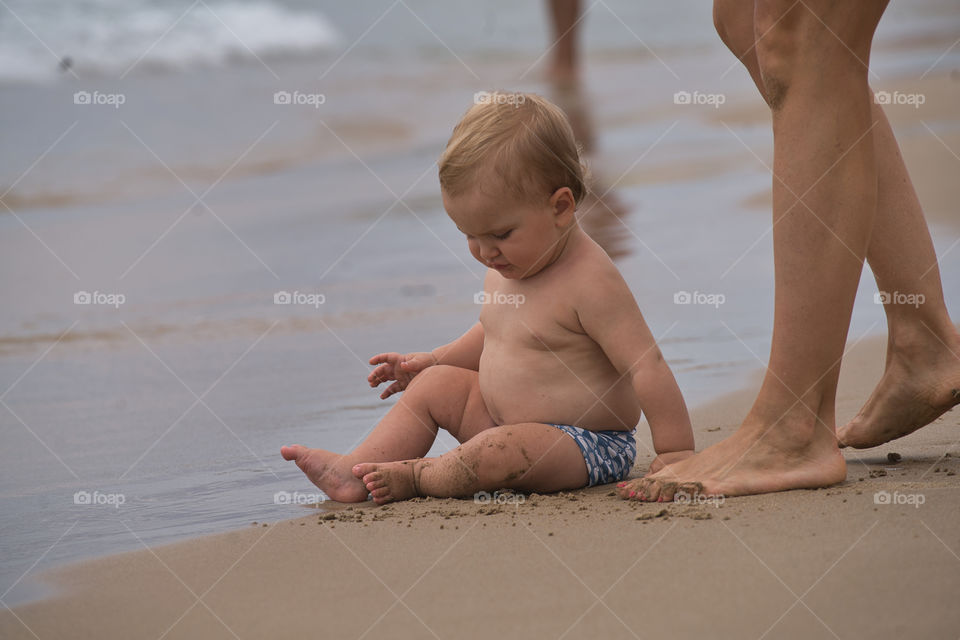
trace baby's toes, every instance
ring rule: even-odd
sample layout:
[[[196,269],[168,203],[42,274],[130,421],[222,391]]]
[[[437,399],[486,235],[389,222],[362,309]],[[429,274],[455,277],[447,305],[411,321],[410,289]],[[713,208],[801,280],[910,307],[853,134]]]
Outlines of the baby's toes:
[[[363,480],[369,475],[377,469],[376,463],[360,463],[353,466],[351,471],[356,478]]]
[[[390,493],[390,487],[380,487],[370,492],[370,495],[377,504],[385,504],[393,501],[393,497]]]
[[[385,486],[383,474],[379,472],[372,472],[363,476],[362,481],[368,490],[372,492],[374,490]]]

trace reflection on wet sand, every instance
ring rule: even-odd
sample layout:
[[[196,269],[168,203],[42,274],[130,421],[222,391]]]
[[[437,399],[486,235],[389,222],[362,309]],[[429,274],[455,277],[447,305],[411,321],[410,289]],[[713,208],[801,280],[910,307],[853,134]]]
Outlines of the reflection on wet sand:
[[[589,107],[589,99],[582,90],[579,81],[553,81],[550,97],[566,114],[590,170],[587,195],[578,208],[578,216],[581,226],[607,253],[614,260],[629,253],[629,231],[624,220],[631,212],[618,197],[610,178],[594,168],[594,161],[598,156],[595,133]]]

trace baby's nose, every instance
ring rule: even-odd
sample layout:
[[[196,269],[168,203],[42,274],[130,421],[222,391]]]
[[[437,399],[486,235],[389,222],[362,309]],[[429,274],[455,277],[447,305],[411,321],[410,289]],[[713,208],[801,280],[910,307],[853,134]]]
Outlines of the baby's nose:
[[[488,260],[497,257],[500,253],[498,249],[495,245],[486,244],[481,246],[480,250],[481,254],[481,257]]]

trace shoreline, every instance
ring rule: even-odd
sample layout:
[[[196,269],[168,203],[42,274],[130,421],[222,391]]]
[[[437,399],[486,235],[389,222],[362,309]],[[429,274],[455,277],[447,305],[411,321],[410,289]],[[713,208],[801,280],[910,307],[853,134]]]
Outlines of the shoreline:
[[[502,503],[479,504],[469,500],[421,498],[386,506],[325,504],[314,514],[142,550],[98,558],[45,572],[42,579],[59,590],[55,596],[0,613],[0,633],[7,638],[32,637],[25,624],[40,637],[62,636],[112,638],[146,634],[199,637],[230,636],[228,628],[247,638],[315,631],[322,623],[333,636],[358,635],[388,624],[393,637],[419,637],[433,630],[440,636],[487,637],[493,633],[514,637],[563,632],[622,635],[627,627],[685,637],[777,629],[778,633],[809,633],[827,628],[878,638],[941,634],[960,625],[960,613],[949,604],[960,583],[950,549],[960,549],[960,446],[954,441],[960,413],[952,412],[907,438],[867,451],[846,451],[848,480],[829,489],[803,490],[686,505],[629,503],[613,496],[610,485],[551,495],[501,496]],[[882,371],[885,340],[870,337],[852,345],[842,367],[838,400],[838,423],[854,415]],[[754,385],[692,410],[699,450],[732,433],[753,399]],[[652,457],[641,455],[632,475],[638,475]],[[816,615],[791,604],[799,594]],[[868,598],[848,597],[857,587],[871,591]],[[900,503],[876,502],[884,491]],[[892,452],[903,456],[895,465],[886,458]]]

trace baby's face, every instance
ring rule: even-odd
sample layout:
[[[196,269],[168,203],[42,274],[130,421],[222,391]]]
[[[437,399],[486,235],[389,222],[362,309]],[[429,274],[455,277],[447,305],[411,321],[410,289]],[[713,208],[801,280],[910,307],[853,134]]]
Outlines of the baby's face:
[[[555,214],[555,207],[549,198],[545,197],[542,204],[523,202],[507,196],[494,197],[476,190],[454,196],[443,193],[444,206],[450,218],[466,236],[471,254],[482,264],[497,271],[505,278],[520,279],[531,277],[553,262],[562,250],[561,238],[564,226]]]

